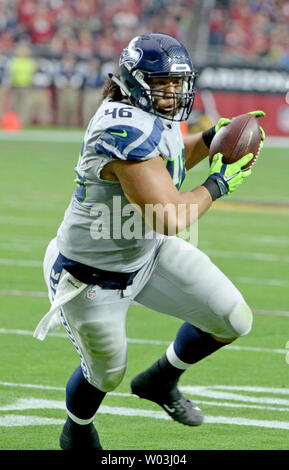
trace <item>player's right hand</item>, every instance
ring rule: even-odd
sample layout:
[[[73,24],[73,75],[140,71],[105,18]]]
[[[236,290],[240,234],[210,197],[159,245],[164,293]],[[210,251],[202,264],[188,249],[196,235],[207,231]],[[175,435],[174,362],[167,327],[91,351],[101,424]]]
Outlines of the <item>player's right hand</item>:
[[[215,181],[219,188],[221,195],[222,196],[231,194],[243,181],[247,177],[251,174],[251,168],[242,171],[242,167],[246,165],[255,156],[251,153],[244,156],[239,160],[235,162],[230,164],[226,164],[222,162],[223,155],[220,152],[214,155],[211,164],[209,178]]]

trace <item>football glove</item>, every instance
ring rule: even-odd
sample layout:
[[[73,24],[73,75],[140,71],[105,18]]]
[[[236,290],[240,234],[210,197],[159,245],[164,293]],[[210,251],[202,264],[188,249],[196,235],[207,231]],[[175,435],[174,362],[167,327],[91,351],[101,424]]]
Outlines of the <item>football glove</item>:
[[[231,119],[227,118],[220,118],[215,126],[215,133],[217,133],[223,126],[228,125],[231,121]]]
[[[246,165],[255,156],[251,153],[244,156],[239,160],[233,163],[229,164],[224,164],[222,161],[223,156],[221,153],[217,153],[213,158],[210,169],[209,179],[215,181],[219,187],[220,193],[219,197],[230,194],[242,183],[244,178],[247,178],[251,173],[251,168],[244,170],[241,168]]]

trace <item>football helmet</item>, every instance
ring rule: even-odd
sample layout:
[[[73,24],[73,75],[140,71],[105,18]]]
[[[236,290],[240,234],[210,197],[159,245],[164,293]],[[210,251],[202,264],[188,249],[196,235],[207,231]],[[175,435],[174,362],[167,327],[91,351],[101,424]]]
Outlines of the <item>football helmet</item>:
[[[189,55],[185,47],[176,39],[169,35],[161,33],[150,33],[138,36],[132,39],[126,48],[122,51],[119,63],[120,79],[114,76],[111,77],[119,86],[123,95],[128,97],[134,105],[139,107],[144,110],[155,114],[163,118],[173,121],[181,121],[187,119],[192,110],[195,93],[195,85],[197,73],[193,66]],[[179,85],[174,92],[159,89],[153,85],[153,79],[170,79],[178,79]],[[157,102],[161,99],[169,99],[173,104],[171,107],[171,112],[167,113],[157,107]]]

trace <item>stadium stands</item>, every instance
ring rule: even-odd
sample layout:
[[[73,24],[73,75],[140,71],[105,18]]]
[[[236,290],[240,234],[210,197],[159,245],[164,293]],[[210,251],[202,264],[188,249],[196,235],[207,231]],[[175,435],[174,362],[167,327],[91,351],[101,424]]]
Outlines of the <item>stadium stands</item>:
[[[232,1],[226,0],[218,0],[215,6],[210,13],[210,26],[209,43],[215,58],[218,62],[233,63],[241,63],[259,65],[269,65],[289,67],[289,4],[287,0],[236,0]]]
[[[80,125],[86,124],[92,108],[91,91],[95,90],[96,102],[108,72],[113,72],[120,52],[133,36],[149,31],[161,31],[175,36],[188,47],[197,66],[212,63],[218,65],[240,65],[245,64],[289,68],[288,30],[289,26],[289,3],[285,0],[71,0],[0,0],[0,119],[7,112],[16,112],[25,126],[35,123],[43,125],[55,124]],[[74,113],[67,104],[70,100],[74,105]],[[26,106],[26,102],[30,102],[30,112]],[[19,57],[25,49],[24,57]],[[36,105],[42,101],[43,106]]]

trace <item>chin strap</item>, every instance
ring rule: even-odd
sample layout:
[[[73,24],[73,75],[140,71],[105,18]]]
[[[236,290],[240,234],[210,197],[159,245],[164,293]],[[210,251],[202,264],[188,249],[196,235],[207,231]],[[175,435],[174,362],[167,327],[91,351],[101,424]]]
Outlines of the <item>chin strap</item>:
[[[123,96],[131,97],[131,92],[129,90],[124,84],[124,83],[115,76],[114,75],[109,73],[108,75],[110,79],[116,83],[119,87]]]

